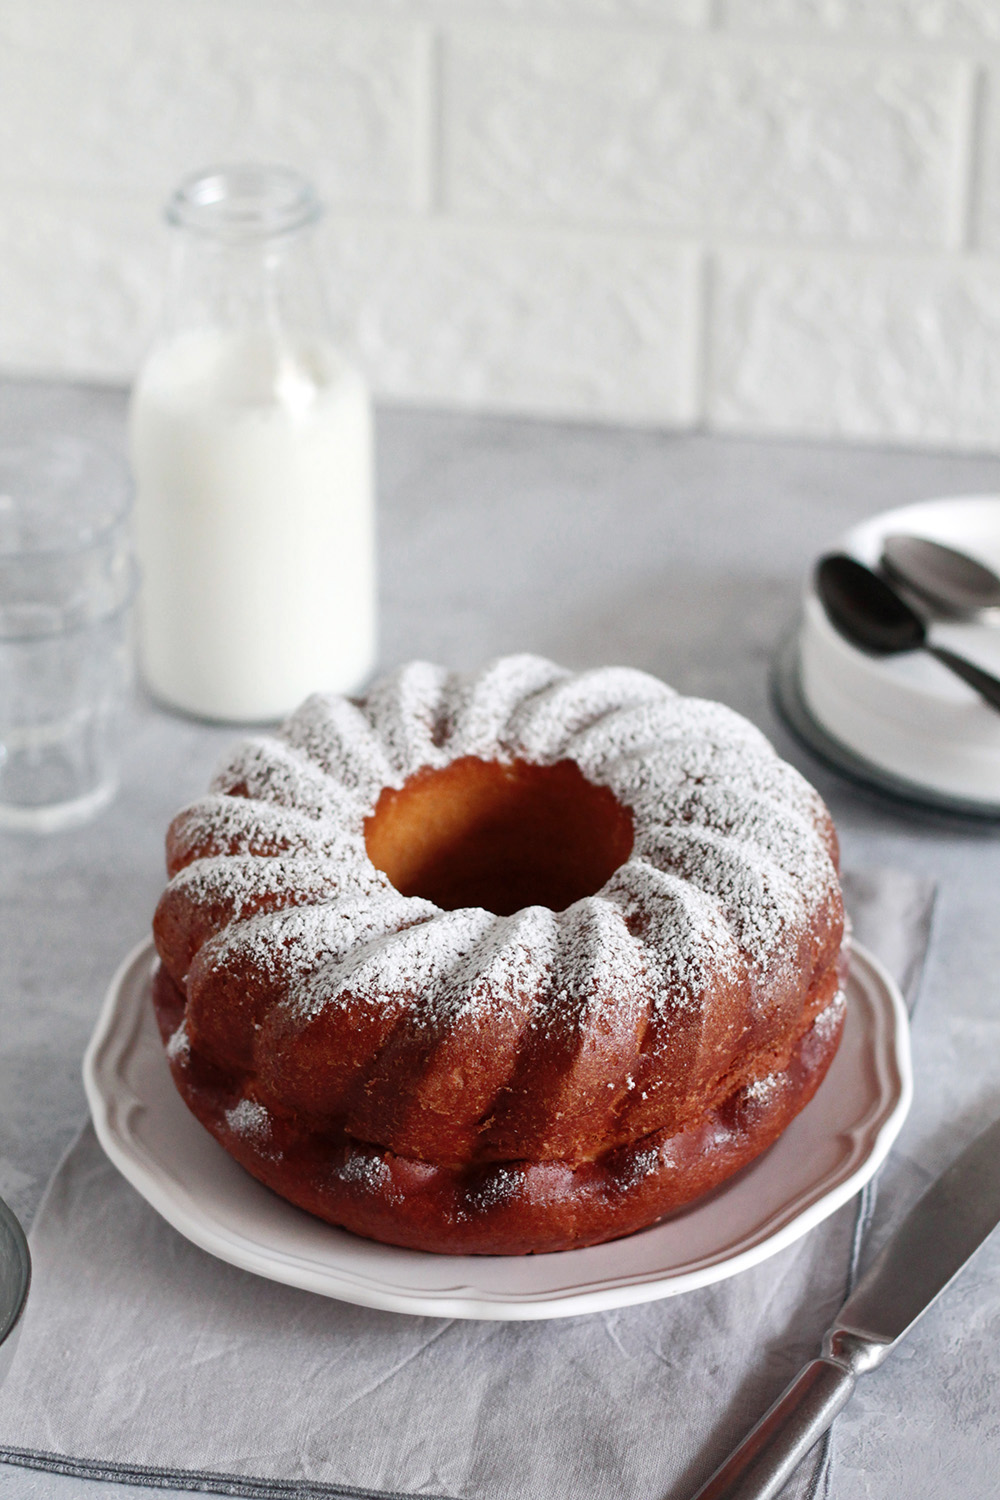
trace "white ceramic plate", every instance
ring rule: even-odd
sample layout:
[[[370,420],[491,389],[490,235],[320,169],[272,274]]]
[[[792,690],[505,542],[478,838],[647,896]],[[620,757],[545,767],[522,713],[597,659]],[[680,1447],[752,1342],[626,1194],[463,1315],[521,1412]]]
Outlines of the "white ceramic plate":
[[[1000,816],[1000,714],[985,704],[973,690],[924,651],[879,658],[867,654],[845,641],[830,624],[810,583],[806,590],[798,639],[798,678],[804,705],[820,729],[877,773],[867,779],[912,799],[985,816]],[[908,532],[964,550],[1000,572],[1000,496],[968,496],[922,502],[876,515],[847,533],[837,545],[872,566],[879,562],[883,538],[891,532]],[[1000,628],[983,623],[937,623],[931,625],[932,638],[1000,676]],[[889,773],[889,784],[878,773]]]
[[[669,1296],[715,1282],[763,1260],[806,1233],[856,1193],[883,1161],[905,1118],[912,1091],[906,1011],[896,986],[877,962],[859,948],[852,958],[844,1039],[822,1087],[773,1148],[712,1196],[648,1230],[615,1242],[575,1251],[524,1257],[443,1257],[369,1242],[327,1225],[286,1203],[242,1170],[191,1115],[172,1083],[150,1001],[152,947],[147,942],[130,954],[114,977],[84,1060],[84,1081],[98,1138],[113,1163],[171,1226],[211,1254],[265,1277],[353,1303],[410,1314],[487,1319],[533,1319],[576,1315]]]

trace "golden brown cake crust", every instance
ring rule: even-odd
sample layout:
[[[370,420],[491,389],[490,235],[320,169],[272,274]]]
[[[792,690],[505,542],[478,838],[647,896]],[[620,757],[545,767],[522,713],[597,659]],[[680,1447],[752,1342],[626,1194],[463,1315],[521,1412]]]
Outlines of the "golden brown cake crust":
[[[569,1248],[627,1234],[711,1189],[771,1144],[819,1085],[840,1039],[843,922],[833,828],[820,798],[747,722],[718,705],[682,698],[644,674],[620,668],[573,675],[535,657],[506,658],[468,679],[417,662],[384,680],[361,702],[312,698],[277,735],[244,742],[220,769],[211,795],[177,816],[167,837],[170,883],[157,911],[157,1010],[177,1086],[200,1121],[259,1180],[319,1216],[379,1240],[448,1253],[518,1253]]]
[[[514,1254],[552,1252],[583,1247],[628,1235],[655,1222],[714,1189],[770,1147],[818,1089],[839,1045],[845,1012],[842,994],[797,1040],[782,1063],[762,1079],[740,1087],[681,1134],[658,1131],[576,1167],[564,1162],[491,1163],[463,1168],[436,1166],[342,1137],[320,1136],[257,1105],[187,1053],[173,1056],[170,1066],[178,1089],[197,1118],[247,1171],[287,1200],[334,1225],[381,1242],[444,1254]],[[184,999],[161,968],[154,983],[154,1003],[165,1042],[176,1032]]]

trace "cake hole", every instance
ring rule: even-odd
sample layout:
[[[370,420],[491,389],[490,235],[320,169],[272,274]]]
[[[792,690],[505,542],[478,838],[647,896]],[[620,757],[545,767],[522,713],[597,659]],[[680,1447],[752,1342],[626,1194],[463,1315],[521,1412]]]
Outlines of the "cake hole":
[[[600,889],[631,853],[634,833],[631,813],[605,788],[589,783],[573,760],[542,767],[524,762],[500,763],[464,756],[442,770],[421,770],[400,789],[385,788],[364,827],[368,857],[402,895],[426,898],[446,910],[478,906],[499,915],[509,915],[527,906],[542,905],[558,912]]]

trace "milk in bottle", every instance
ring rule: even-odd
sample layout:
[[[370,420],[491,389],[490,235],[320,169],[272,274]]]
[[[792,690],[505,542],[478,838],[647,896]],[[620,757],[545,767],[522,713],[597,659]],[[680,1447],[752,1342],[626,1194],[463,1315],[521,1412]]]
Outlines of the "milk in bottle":
[[[143,676],[154,695],[168,705],[212,719],[248,722],[279,718],[313,690],[349,691],[361,685],[376,656],[372,415],[369,396],[361,376],[334,351],[304,236],[318,212],[308,184],[283,169],[247,167],[208,172],[182,185],[167,212],[179,237],[165,327],[138,376],[132,402],[129,433],[136,486],[136,544],[142,572],[139,645]]]

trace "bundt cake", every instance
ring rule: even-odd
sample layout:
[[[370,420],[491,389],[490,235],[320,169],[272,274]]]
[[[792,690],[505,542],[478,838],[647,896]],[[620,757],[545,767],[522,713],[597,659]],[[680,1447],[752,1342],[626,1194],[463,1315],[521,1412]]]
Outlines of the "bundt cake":
[[[326,1220],[377,1240],[438,1252],[508,1254],[567,1249],[629,1234],[713,1188],[771,1144],[817,1088],[835,1052],[843,1023],[843,918],[834,830],[820,797],[748,722],[723,706],[682,696],[639,670],[609,669],[573,674],[535,656],[512,656],[467,677],[418,661],[385,678],[360,701],[316,694],[277,733],[246,739],[221,765],[209,795],[178,814],[167,835],[169,883],[157,910],[155,1004],[173,1076],[188,1106],[237,1161],[282,1196]]]

